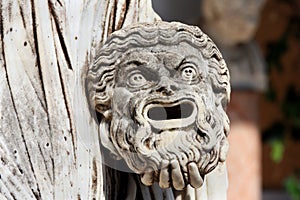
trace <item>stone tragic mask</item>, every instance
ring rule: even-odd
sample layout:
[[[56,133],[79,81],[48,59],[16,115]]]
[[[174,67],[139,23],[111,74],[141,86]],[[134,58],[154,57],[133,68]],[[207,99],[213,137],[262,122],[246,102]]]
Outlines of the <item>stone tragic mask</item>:
[[[156,180],[162,188],[173,187],[177,190],[184,189],[188,183],[195,188],[201,187],[204,176],[215,168],[219,162],[224,162],[228,148],[227,135],[229,131],[229,121],[225,111],[229,98],[230,93],[229,74],[225,62],[215,44],[199,28],[175,22],[157,22],[153,24],[139,24],[114,32],[107,40],[98,53],[88,72],[87,79],[87,88],[89,100],[92,109],[96,111],[100,118],[99,132],[102,145],[108,149],[116,158],[123,159],[133,172],[141,175],[142,182],[146,185],[152,185]]]

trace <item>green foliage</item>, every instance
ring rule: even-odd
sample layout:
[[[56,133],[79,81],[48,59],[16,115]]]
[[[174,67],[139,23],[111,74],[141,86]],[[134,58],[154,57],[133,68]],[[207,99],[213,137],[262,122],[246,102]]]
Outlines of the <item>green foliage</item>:
[[[270,142],[271,148],[271,156],[272,160],[276,163],[280,163],[282,161],[284,153],[285,147],[283,141],[284,140],[279,139],[275,139]]]
[[[287,91],[284,101],[281,104],[281,111],[284,117],[281,121],[276,122],[270,127],[264,131],[263,140],[269,142],[271,147],[271,155],[272,160],[276,163],[280,163],[283,157],[284,153],[284,140],[289,137],[293,139],[300,139],[300,96],[294,87],[290,86]]]
[[[273,124],[269,129],[265,130],[263,140],[266,141],[267,141],[271,148],[270,158],[276,163],[280,163],[282,160],[284,153],[285,147],[284,142],[284,138],[285,126],[284,124],[280,122],[277,122]]]
[[[287,89],[286,95],[282,102],[276,94],[276,88],[272,87],[272,82],[270,81],[269,91],[266,92],[265,96],[268,101],[278,103],[281,109],[282,118],[278,121],[274,122],[268,129],[263,132],[263,137],[264,141],[271,145],[271,152],[270,156],[275,163],[280,163],[284,157],[285,145],[284,143],[287,138],[294,140],[300,140],[300,90],[297,91],[294,86],[289,86]],[[283,56],[288,49],[288,41],[292,38],[297,39],[300,43],[300,17],[298,9],[299,1],[297,0],[277,0],[279,4],[283,3],[289,6],[293,12],[289,18],[288,25],[282,37],[277,41],[268,45],[266,58],[267,66],[267,70],[269,74],[273,71],[280,73],[284,71],[284,67],[281,62]],[[284,183],[284,186],[287,192],[293,200],[300,200],[300,180],[299,176],[292,175],[287,178]]]
[[[284,185],[286,190],[292,199],[293,200],[300,200],[300,181],[296,176],[292,175],[290,176],[285,180]]]

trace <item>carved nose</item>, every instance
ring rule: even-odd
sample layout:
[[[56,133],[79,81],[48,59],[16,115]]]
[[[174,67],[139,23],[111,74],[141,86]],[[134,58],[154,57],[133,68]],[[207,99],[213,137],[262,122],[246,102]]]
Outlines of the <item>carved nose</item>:
[[[173,95],[174,93],[177,89],[176,83],[168,78],[169,77],[162,77],[160,81],[159,86],[156,90],[156,91],[168,96],[169,95]]]

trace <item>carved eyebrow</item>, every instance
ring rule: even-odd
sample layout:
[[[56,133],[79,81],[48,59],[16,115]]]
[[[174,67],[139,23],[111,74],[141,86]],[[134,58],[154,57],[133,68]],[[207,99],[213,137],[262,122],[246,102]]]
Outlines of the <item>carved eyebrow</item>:
[[[129,61],[124,63],[125,65],[124,72],[132,71],[133,70],[137,68],[139,68],[147,63],[143,62],[133,59],[134,60],[129,60]]]
[[[132,64],[138,66],[140,66],[146,63],[143,63],[137,60],[132,60],[130,61],[129,61],[125,64],[127,65],[131,65]]]
[[[192,55],[189,56],[184,58],[180,63],[175,69],[176,70],[178,70],[180,67],[181,66],[186,63],[191,63],[195,65],[197,65],[197,62],[195,62],[195,58],[196,59],[199,57]]]
[[[179,64],[175,67],[175,70],[178,70],[182,64],[184,64],[186,62],[186,58],[183,58]]]

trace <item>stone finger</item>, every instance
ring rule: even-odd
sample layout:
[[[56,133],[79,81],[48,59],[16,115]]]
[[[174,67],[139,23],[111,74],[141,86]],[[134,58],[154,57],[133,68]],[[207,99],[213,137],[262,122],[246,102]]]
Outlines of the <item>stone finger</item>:
[[[153,172],[145,172],[145,173],[141,175],[141,181],[144,185],[149,186],[151,186],[152,185],[154,181]]]
[[[177,160],[173,160],[172,162],[171,160],[172,176],[172,181],[173,185],[176,190],[180,190],[184,189],[185,185],[184,179],[182,174],[181,171],[180,166]]]
[[[202,177],[201,177],[196,163],[192,162],[188,164],[188,169],[190,185],[195,188],[199,188],[203,185],[203,181]]]
[[[162,188],[166,188],[170,187],[170,182],[169,165],[169,161],[165,160],[162,160],[161,164],[161,168],[159,178],[159,186]]]

